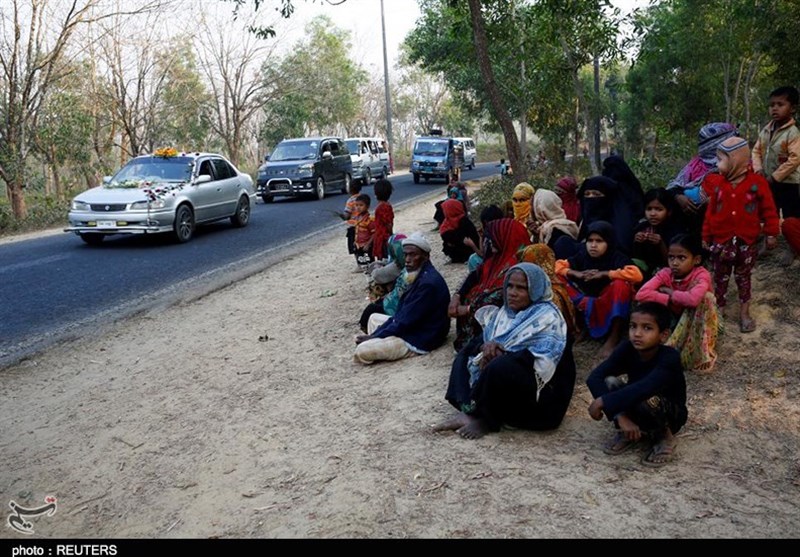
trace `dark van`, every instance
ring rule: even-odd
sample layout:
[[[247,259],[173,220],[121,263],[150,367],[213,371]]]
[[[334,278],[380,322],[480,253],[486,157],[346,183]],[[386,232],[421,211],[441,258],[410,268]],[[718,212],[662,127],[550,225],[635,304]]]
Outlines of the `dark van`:
[[[352,176],[352,163],[350,154],[342,138],[336,137],[312,137],[308,138],[287,139],[280,142],[271,153],[265,157],[265,163],[258,169],[257,182],[257,193],[265,203],[271,203],[275,197],[284,196],[295,197],[309,195],[322,200],[328,192],[334,191],[348,193]]]

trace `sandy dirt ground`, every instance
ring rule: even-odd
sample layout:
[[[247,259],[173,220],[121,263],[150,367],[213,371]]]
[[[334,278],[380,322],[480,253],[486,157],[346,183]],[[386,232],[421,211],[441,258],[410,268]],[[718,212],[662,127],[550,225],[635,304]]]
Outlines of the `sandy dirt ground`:
[[[676,460],[660,470],[643,467],[639,450],[612,457],[600,449],[611,433],[609,422],[592,422],[586,411],[591,398],[583,382],[597,360],[597,343],[577,345],[578,378],[574,398],[561,428],[549,433],[507,430],[470,442],[452,433],[432,433],[431,426],[455,412],[443,399],[453,355],[451,342],[429,355],[365,368],[351,361],[359,314],[366,303],[365,276],[354,273],[343,232],[263,272],[193,302],[133,317],[91,337],[64,343],[0,372],[0,505],[40,506],[48,494],[58,498],[57,513],[32,519],[35,537],[148,538],[789,538],[800,536],[800,351],[797,264],[788,272],[766,257],[755,274],[754,312],[759,330],[743,336],[729,317],[719,346],[720,360],[712,374],[687,374],[690,421],[680,434]],[[433,226],[433,198],[397,212],[396,231],[424,230],[434,246],[433,261],[454,290],[467,273],[463,265],[446,265]],[[6,526],[6,537],[22,537]]]

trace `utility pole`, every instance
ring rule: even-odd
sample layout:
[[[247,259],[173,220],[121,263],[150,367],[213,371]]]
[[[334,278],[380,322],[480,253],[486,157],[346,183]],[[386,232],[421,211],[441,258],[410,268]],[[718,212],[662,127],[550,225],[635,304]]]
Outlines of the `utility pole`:
[[[383,49],[384,71],[385,93],[387,128],[387,138],[389,154],[393,159],[393,143],[392,122],[391,99],[390,94],[388,61],[386,41],[386,32],[384,10],[384,1],[381,0],[381,15],[382,27]]]

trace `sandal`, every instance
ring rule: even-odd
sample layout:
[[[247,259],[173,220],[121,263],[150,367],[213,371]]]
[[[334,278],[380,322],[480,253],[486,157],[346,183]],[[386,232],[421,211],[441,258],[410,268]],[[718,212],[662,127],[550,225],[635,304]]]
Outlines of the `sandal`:
[[[617,432],[612,439],[605,443],[602,449],[605,454],[610,455],[618,455],[623,453],[637,444],[638,441],[628,440],[622,432]]]
[[[740,332],[747,333],[755,331],[756,327],[756,322],[751,318],[747,319],[742,319],[740,322]]]
[[[669,443],[663,440],[653,445],[649,452],[641,458],[641,464],[648,467],[657,468],[661,467],[672,461],[674,457],[676,447],[674,443]]]

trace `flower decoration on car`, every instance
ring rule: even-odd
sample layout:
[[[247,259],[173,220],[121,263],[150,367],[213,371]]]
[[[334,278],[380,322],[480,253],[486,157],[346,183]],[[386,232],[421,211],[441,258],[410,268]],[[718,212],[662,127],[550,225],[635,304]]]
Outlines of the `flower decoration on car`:
[[[166,158],[170,158],[174,157],[178,155],[178,151],[171,147],[163,147],[158,149],[154,152],[154,156],[159,157]]]

